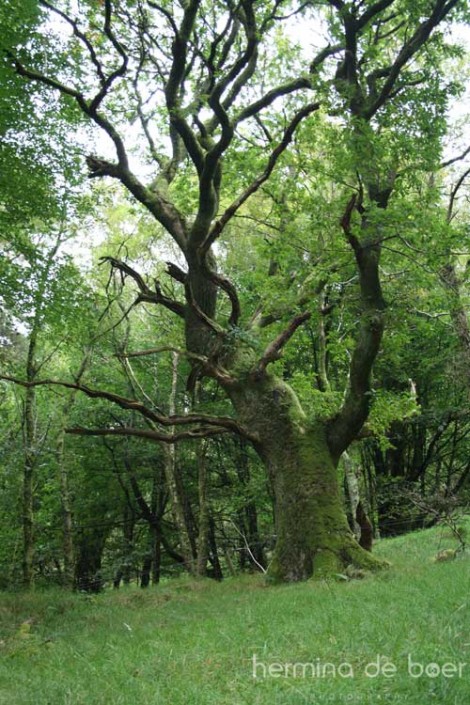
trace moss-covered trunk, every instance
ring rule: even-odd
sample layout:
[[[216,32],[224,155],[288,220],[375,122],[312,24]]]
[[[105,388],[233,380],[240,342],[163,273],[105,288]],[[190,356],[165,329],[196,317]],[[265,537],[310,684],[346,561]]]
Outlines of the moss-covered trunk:
[[[339,485],[337,471],[326,442],[324,424],[315,423],[300,433],[286,427],[285,442],[274,438],[267,453],[267,458],[273,479],[276,503],[276,523],[277,541],[273,560],[269,568],[269,574],[273,579],[292,581],[303,580],[312,576],[321,577],[343,571],[349,564],[363,568],[372,568],[378,563],[359,546],[348,524]]]
[[[266,466],[275,494],[277,540],[273,557],[267,575],[274,581],[297,581],[339,573],[352,563],[355,567],[373,569],[381,564],[359,546],[348,525],[338,478],[337,465],[328,445],[326,424],[322,421],[307,419],[292,389],[274,376],[265,374],[259,379],[251,378],[239,383],[230,393],[241,420],[260,437],[255,447]]]

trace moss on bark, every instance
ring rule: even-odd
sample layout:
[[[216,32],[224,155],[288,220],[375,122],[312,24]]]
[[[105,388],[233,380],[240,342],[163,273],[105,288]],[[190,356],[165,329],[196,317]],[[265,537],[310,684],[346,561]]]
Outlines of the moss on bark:
[[[343,571],[349,565],[370,570],[380,568],[383,564],[359,546],[348,525],[339,485],[337,468],[328,445],[325,423],[321,421],[307,419],[296,396],[290,387],[274,376],[266,374],[261,379],[247,378],[230,391],[232,400],[244,423],[259,435],[260,441],[256,448],[267,468],[274,490],[276,505],[276,527],[277,539],[273,559],[268,570],[268,579],[275,582],[294,582],[316,577],[323,578]]]

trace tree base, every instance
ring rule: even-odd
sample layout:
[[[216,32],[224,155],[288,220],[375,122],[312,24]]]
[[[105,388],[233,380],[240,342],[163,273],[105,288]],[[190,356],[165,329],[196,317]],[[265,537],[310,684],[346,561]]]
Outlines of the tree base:
[[[353,575],[354,571],[376,572],[387,568],[391,565],[386,561],[377,558],[360,546],[352,536],[344,540],[342,547],[318,547],[307,554],[299,556],[292,553],[288,555],[275,555],[268,569],[266,577],[270,584],[298,582],[312,579],[317,580],[334,579],[341,575],[348,574]]]

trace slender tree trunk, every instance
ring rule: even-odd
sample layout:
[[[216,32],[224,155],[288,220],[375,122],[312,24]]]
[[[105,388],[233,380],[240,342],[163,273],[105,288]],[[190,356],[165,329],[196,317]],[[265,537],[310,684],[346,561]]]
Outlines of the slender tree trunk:
[[[221,565],[219,559],[218,550],[215,532],[215,522],[213,517],[209,515],[209,531],[208,536],[209,542],[210,554],[209,558],[212,565],[212,577],[216,580],[223,580],[223,573]]]
[[[62,546],[64,566],[63,577],[63,583],[65,586],[72,587],[74,583],[75,553],[74,547],[73,524],[72,502],[69,484],[69,473],[66,459],[65,446],[65,429],[76,399],[76,390],[70,394],[62,410],[62,427],[59,432],[57,439],[57,459],[59,479],[60,496],[62,513]],[[80,383],[91,359],[91,348],[89,348],[84,355],[75,378],[76,384]]]
[[[165,510],[166,498],[165,480],[162,468],[156,465],[152,485],[151,504],[150,508],[154,520],[149,523],[149,532],[151,544],[152,556],[152,584],[157,585],[160,580],[161,568],[162,546],[161,521]]]
[[[30,588],[33,581],[34,539],[34,494],[33,487],[36,458],[36,446],[35,399],[35,387],[26,388],[24,415],[24,438],[25,456],[24,461],[23,484],[22,514],[23,520],[23,583],[26,588]]]
[[[365,510],[361,501],[359,501],[356,510],[355,518],[359,526],[360,530],[359,545],[366,550],[371,551],[372,549],[374,534],[373,526]]]
[[[123,554],[121,558],[121,562],[117,571],[114,581],[114,587],[119,589],[121,581],[126,585],[130,584],[133,565],[134,539],[135,521],[136,519],[134,510],[126,503],[123,510],[123,522],[122,526],[123,538]]]
[[[34,545],[34,474],[37,458],[38,446],[36,408],[36,388],[32,386],[26,388],[25,394],[23,428],[24,460],[22,508],[23,524],[23,583],[26,588],[31,588],[33,581]],[[36,356],[38,329],[39,328],[43,291],[38,292],[39,301],[29,340],[26,367],[27,382],[34,382],[37,372]]]
[[[161,568],[161,537],[159,528],[156,524],[149,526],[150,531],[152,550],[152,571],[151,575],[152,579],[152,584],[156,585],[160,582]]]
[[[245,508],[245,512],[248,530],[247,535],[247,539],[251,554],[249,557],[253,568],[259,569],[260,566],[264,568],[266,567],[266,560],[260,538],[258,526],[258,515],[256,505],[254,501],[250,501]]]
[[[164,460],[164,471],[170,499],[173,518],[178,534],[181,552],[184,558],[186,566],[189,572],[193,572],[193,554],[189,538],[184,508],[178,486],[176,458],[176,447],[172,444],[168,444],[163,446]],[[174,415],[176,411],[176,398],[178,378],[178,371],[179,357],[177,353],[172,353],[172,385],[169,402],[169,415]]]
[[[35,387],[27,387],[25,394],[24,419],[24,452],[25,456],[24,465],[22,503],[23,531],[23,583],[26,588],[31,587],[33,580],[34,548],[34,473],[37,459],[38,447],[37,419],[35,410],[36,398]],[[29,383],[34,382],[39,369],[36,358],[38,343],[38,337],[41,327],[43,312],[45,304],[45,294],[50,270],[61,243],[60,235],[47,255],[43,269],[40,275],[37,291],[35,293],[35,307],[28,347],[26,365],[26,378]]]
[[[250,562],[251,567],[259,571],[260,567],[266,568],[266,561],[260,539],[258,524],[258,515],[256,502],[249,498],[239,516],[240,530],[243,534],[249,550],[243,541],[240,560],[240,566],[243,570],[247,561]],[[250,473],[246,444],[242,439],[237,461],[237,472],[239,480],[243,486],[248,487],[250,480]]]
[[[58,467],[60,487],[60,494],[62,513],[62,546],[64,566],[63,575],[63,584],[69,587],[73,586],[74,578],[74,553],[73,524],[72,507],[70,494],[68,469],[65,458],[65,433],[63,429],[59,435],[57,446]]]
[[[103,586],[103,580],[101,574],[101,570],[102,556],[106,540],[107,534],[95,528],[82,530],[77,539],[75,570],[75,586],[77,590],[87,592],[100,592]]]
[[[209,521],[208,509],[207,488],[207,441],[201,440],[198,445],[197,451],[198,473],[199,516],[199,526],[197,546],[197,557],[196,574],[199,576],[205,576],[207,571],[208,549]]]
[[[126,502],[123,509],[123,523],[122,521],[123,546],[121,560],[114,581],[114,587],[119,589],[122,580],[126,586],[130,583],[133,564],[134,538],[135,521],[136,519],[134,510]]]
[[[150,585],[151,574],[152,562],[152,555],[148,554],[143,561],[140,582],[140,587],[144,589]]]
[[[344,452],[342,458],[343,466],[344,468],[347,492],[353,526],[353,531],[355,536],[359,540],[361,533],[361,529],[356,516],[357,514],[357,509],[360,502],[360,492],[358,478],[357,478],[355,465],[350,455],[346,452]]]
[[[450,315],[454,330],[458,338],[460,344],[462,360],[461,370],[460,371],[470,390],[470,329],[467,310],[461,296],[461,284],[454,264],[449,263],[440,270],[440,277],[451,298]]]

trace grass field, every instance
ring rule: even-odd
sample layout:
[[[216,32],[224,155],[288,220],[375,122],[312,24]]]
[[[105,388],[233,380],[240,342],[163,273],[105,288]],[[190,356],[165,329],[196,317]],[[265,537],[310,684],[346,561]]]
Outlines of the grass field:
[[[470,705],[470,555],[445,562],[431,561],[439,550],[455,544],[444,529],[437,528],[379,542],[375,551],[393,564],[389,571],[359,580],[309,583],[266,588],[260,575],[229,579],[220,584],[178,578],[146,591],[132,587],[91,597],[50,590],[27,594],[0,594],[0,704],[18,705],[291,705],[388,703],[422,705]]]

